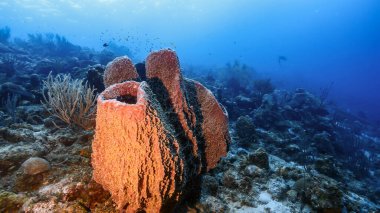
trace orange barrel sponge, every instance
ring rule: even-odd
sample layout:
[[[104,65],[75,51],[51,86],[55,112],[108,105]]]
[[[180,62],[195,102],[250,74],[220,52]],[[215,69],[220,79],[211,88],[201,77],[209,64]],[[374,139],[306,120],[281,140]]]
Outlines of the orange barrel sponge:
[[[116,58],[112,61],[107,64],[103,79],[104,80],[104,84],[106,88],[113,84],[118,83],[120,83],[127,80],[134,80],[139,78],[137,71],[132,62],[127,56],[122,56]]]
[[[196,123],[196,118],[194,113],[191,109],[186,99],[186,92],[183,84],[183,80],[178,58],[175,52],[171,50],[161,50],[163,51],[154,52],[149,55],[146,60],[146,74],[147,80],[152,89],[157,96],[162,106],[168,112],[172,112],[169,115],[169,119],[171,120],[177,135],[182,138],[182,147],[188,149],[184,152],[189,153],[184,157],[192,159],[192,163],[185,169],[186,175],[195,175],[200,174],[202,166],[201,163],[201,150],[198,149],[198,142],[193,130]]]
[[[204,146],[205,160],[204,164],[206,171],[208,171],[216,166],[219,161],[221,156],[225,156],[229,147],[227,146],[230,142],[230,138],[228,130],[228,118],[226,110],[222,107],[219,104],[212,92],[206,88],[199,82],[186,79],[189,83],[193,83],[196,89],[196,95],[198,103],[200,107],[201,114],[203,122],[201,122],[202,134],[205,142]]]
[[[143,209],[148,212],[158,212],[167,200],[178,200],[180,193],[176,188],[182,176],[183,162],[178,156],[179,148],[178,142],[165,127],[164,121],[159,117],[160,113],[157,104],[147,93],[150,89],[145,82],[140,83],[131,81],[113,85],[98,96],[96,134],[92,145],[93,151],[92,155],[93,179],[100,184],[107,190],[111,192],[113,200],[117,204],[119,209],[134,212]]]
[[[181,200],[194,191],[196,183],[201,174],[215,168],[221,157],[227,154],[230,137],[228,131],[228,117],[226,111],[217,101],[213,94],[199,82],[183,78],[176,53],[171,50],[163,50],[149,54],[146,60],[146,81],[137,82],[130,79],[140,79],[129,60],[123,67],[118,59],[110,64],[119,64],[117,68],[120,72],[106,72],[104,79],[118,79],[110,82],[124,82],[111,85],[98,96],[95,138],[93,142],[92,164],[94,169],[93,178],[107,190],[111,192],[112,197],[119,209],[128,212],[142,211],[149,212],[163,212],[172,211]],[[121,78],[112,77],[114,73],[118,73]]]

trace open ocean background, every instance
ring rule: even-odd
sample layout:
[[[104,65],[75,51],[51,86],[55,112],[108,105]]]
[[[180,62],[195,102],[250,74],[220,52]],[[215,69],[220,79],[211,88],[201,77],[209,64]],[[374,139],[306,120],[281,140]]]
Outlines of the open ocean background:
[[[0,0],[0,26],[10,26],[13,37],[26,38],[28,33],[55,33],[65,36],[70,42],[102,51],[103,43],[114,43],[127,46],[131,51],[134,61],[143,60],[149,51],[168,47],[176,50],[183,65],[199,66],[210,68],[223,66],[236,60],[252,67],[258,72],[270,78],[278,88],[294,89],[302,86],[318,95],[322,89],[332,85],[328,100],[355,114],[359,113],[374,121],[380,120],[380,35],[380,1],[374,0],[288,0],[284,1],[272,0],[194,0],[190,1],[180,0],[57,0]],[[282,55],[286,60],[278,62]]]

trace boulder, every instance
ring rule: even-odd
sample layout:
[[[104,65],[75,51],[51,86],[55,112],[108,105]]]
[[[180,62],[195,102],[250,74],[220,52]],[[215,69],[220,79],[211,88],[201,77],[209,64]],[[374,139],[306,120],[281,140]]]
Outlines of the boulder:
[[[264,149],[260,148],[253,153],[248,155],[248,161],[253,164],[263,169],[269,169],[269,159],[268,155]]]
[[[23,172],[24,174],[29,175],[35,175],[49,170],[50,169],[50,165],[49,162],[42,158],[36,157],[31,157],[22,164]]]

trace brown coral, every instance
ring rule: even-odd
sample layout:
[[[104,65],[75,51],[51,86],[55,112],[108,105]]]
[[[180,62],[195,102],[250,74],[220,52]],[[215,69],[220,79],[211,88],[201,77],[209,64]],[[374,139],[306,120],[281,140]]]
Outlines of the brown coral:
[[[93,178],[112,194],[113,199],[120,210],[131,212],[142,210],[149,212],[154,212],[172,209],[179,200],[192,188],[191,184],[203,171],[207,171],[215,167],[220,158],[226,155],[229,140],[227,115],[210,91],[198,82],[182,78],[181,74],[178,59],[174,51],[168,50],[152,53],[146,60],[147,82],[128,81],[112,85],[99,95],[96,122],[96,132],[93,144],[92,164],[94,168]],[[134,76],[134,73],[126,74],[120,73],[125,76]]]

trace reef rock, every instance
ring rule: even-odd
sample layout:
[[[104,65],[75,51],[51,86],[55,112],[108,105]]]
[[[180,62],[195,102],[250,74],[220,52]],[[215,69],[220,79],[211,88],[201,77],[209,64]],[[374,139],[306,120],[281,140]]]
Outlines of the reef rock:
[[[314,178],[306,177],[307,178],[302,178],[296,181],[294,185],[294,190],[298,192],[301,196],[301,197],[305,202],[310,204],[313,208],[322,212],[329,209],[334,211],[332,212],[341,212],[342,204],[343,191],[341,190],[342,186],[338,185],[340,184],[334,180],[320,177],[318,179]]]
[[[256,128],[255,128],[253,120],[248,116],[240,116],[237,121],[236,124],[236,133],[239,138],[239,144],[243,147],[248,147],[256,141]]]
[[[15,193],[2,190],[0,190],[0,212],[18,212],[19,208],[22,206],[25,201],[25,197],[22,195],[15,194]]]
[[[24,174],[31,175],[35,175],[46,171],[50,169],[50,165],[49,162],[42,158],[36,157],[31,157],[22,164],[22,166]]]
[[[265,169],[269,169],[269,159],[268,155],[264,149],[260,148],[253,153],[248,155],[248,160],[252,163],[261,168]]]
[[[111,85],[98,96],[95,138],[92,145],[92,163],[94,170],[92,178],[110,192],[119,209],[127,212],[144,211],[148,212],[171,211],[182,198],[195,188],[193,183],[197,181],[202,173],[214,168],[222,156],[226,155],[230,138],[228,131],[228,120],[226,112],[216,100],[212,93],[198,82],[182,77],[177,56],[172,50],[162,50],[151,54],[146,61],[146,81],[138,82],[129,80],[134,79],[142,79],[135,75],[136,69],[119,67],[119,71],[132,73],[118,73],[127,78],[114,81],[108,81],[113,83],[127,81]],[[104,79],[113,79],[110,72],[106,71]]]
[[[0,93],[1,97],[5,97],[9,94],[16,94],[28,99],[34,99],[35,97],[34,95],[27,90],[22,86],[15,84],[11,82],[6,82],[0,85]]]
[[[21,143],[14,144],[10,144],[3,146],[0,150],[0,175],[3,175],[15,169],[20,165],[26,160],[32,156],[40,156],[47,152],[47,147],[43,145],[43,144],[39,142],[35,143],[29,143],[19,142]]]

